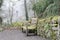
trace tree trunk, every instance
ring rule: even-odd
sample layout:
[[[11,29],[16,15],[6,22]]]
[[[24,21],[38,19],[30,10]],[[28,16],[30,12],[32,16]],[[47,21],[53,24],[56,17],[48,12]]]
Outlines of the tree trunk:
[[[3,0],[0,0],[0,8],[2,6]]]
[[[13,6],[12,8],[12,12],[10,21],[12,25],[13,15]]]
[[[25,10],[26,16],[26,20],[28,20],[28,13],[27,9],[26,0],[24,0]]]

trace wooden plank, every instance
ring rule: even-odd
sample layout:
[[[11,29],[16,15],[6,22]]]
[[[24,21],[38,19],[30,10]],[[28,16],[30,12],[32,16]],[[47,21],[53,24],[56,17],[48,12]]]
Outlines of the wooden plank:
[[[34,24],[37,23],[37,18],[32,18],[31,24],[32,23]]]
[[[58,27],[52,27],[53,30],[57,30],[58,32]]]

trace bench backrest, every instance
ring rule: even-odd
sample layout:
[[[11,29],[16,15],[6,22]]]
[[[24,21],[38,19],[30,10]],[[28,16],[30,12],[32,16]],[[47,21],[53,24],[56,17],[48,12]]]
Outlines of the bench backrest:
[[[31,20],[31,24],[36,24],[37,22],[37,18],[32,18]]]
[[[58,22],[60,25],[60,17],[58,17]]]

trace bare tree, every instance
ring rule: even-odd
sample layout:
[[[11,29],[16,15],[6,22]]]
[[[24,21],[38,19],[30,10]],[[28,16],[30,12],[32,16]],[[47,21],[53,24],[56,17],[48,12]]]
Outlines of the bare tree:
[[[10,3],[9,3],[9,16],[10,16],[10,22],[12,24],[12,21],[13,21],[13,11],[14,11],[15,2],[12,1],[9,1],[12,2],[12,7],[10,7]],[[10,9],[10,8],[12,8]],[[12,9],[12,10],[11,9]]]

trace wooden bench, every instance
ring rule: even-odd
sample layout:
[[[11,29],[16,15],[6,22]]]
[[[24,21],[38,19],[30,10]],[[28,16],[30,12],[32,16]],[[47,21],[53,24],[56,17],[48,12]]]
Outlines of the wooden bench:
[[[26,31],[26,34],[27,36],[30,34],[30,31],[35,30],[33,31],[33,34],[36,34],[37,29],[36,28],[38,27],[36,25],[37,25],[37,18],[31,18],[31,22],[29,26],[26,26],[27,29]],[[32,31],[31,34],[32,34]],[[36,29],[36,30],[35,29]]]

